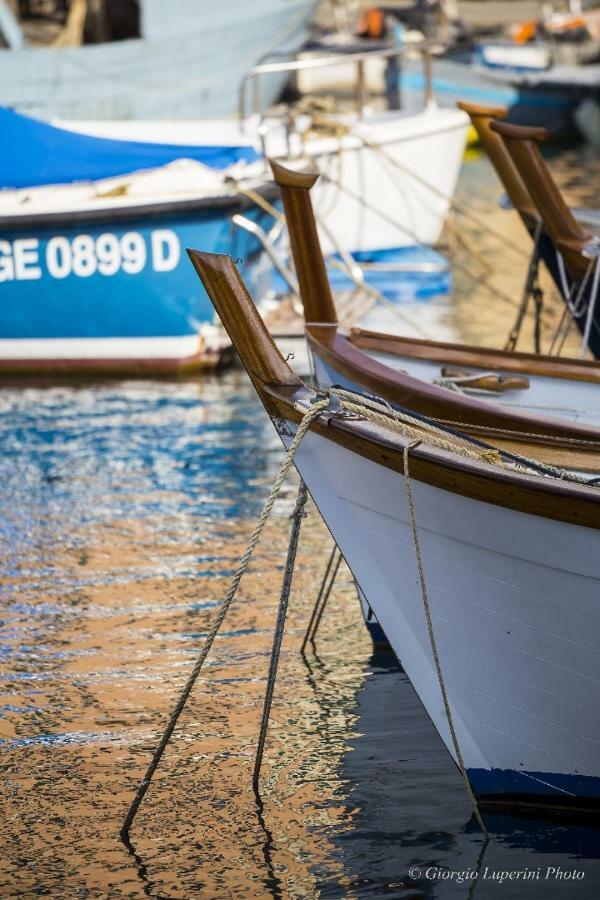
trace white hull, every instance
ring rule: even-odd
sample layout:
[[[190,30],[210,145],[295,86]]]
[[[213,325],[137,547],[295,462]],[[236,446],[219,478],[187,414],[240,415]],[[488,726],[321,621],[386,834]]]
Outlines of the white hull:
[[[349,252],[369,251],[435,243],[440,236],[461,165],[469,120],[462,111],[433,108],[411,115],[395,112],[368,115],[361,121],[348,117],[339,119],[347,124],[349,131],[344,137],[308,137],[303,146],[296,134],[289,145],[281,121],[266,120],[265,148],[268,155],[284,159],[290,149],[293,158],[303,152],[315,161],[323,173],[312,192],[316,212],[341,246]],[[61,126],[100,136],[129,140],[164,141],[167,135],[170,143],[192,143],[261,146],[257,133],[258,121],[253,119],[246,122],[241,130],[236,122],[202,121],[178,123],[131,122],[60,122]],[[321,236],[324,253],[334,252],[335,248],[323,229]],[[381,153],[368,148],[364,140],[381,146]],[[368,209],[352,195],[365,199],[372,209]],[[392,217],[392,224],[373,209]]]
[[[94,360],[161,359],[180,360],[197,355],[203,347],[200,335],[163,338],[60,338],[16,339],[0,340],[0,360]]]
[[[412,485],[426,581],[439,654],[459,744],[473,788],[478,796],[498,799],[529,798],[577,804],[579,798],[600,799],[600,639],[598,531],[507,509],[414,481]],[[328,526],[448,750],[455,757],[427,631],[403,476],[309,432],[297,455],[296,464]]]

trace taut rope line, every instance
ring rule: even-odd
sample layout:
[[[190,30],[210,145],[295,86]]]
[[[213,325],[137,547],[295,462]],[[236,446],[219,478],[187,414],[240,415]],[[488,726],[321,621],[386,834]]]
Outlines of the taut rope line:
[[[480,447],[475,449],[463,438],[445,433],[432,422],[419,420],[391,407],[383,401],[362,396],[346,390],[332,388],[325,396],[317,395],[314,402],[308,408],[295,403],[295,408],[302,414],[302,418],[273,484],[222,604],[182,691],[125,818],[120,834],[125,843],[129,842],[129,831],[205,661],[236,594],[242,578],[250,562],[283,483],[294,461],[297,451],[311,424],[330,404],[333,397],[340,403],[340,410],[331,410],[332,418],[345,412],[369,420],[386,428],[399,431],[408,439],[404,449],[404,472],[421,586],[434,659],[455,749],[469,796],[484,836],[488,837],[467,777],[453,724],[432,626],[409,477],[408,454],[411,449],[424,442],[445,451],[509,468],[496,447]],[[272,672],[274,677],[283,629],[283,623],[291,579],[291,569],[286,571],[272,657]],[[558,470],[548,471],[551,476],[581,482],[577,477]],[[295,556],[294,543],[297,538],[297,530],[291,534],[288,562]],[[304,505],[305,499],[301,487],[295,512]],[[269,686],[264,711],[269,709],[273,691]],[[258,748],[261,756],[267,729],[263,718],[262,745]],[[258,754],[254,776],[257,780],[261,760]],[[293,521],[299,525],[300,512]]]
[[[302,519],[306,514],[304,510],[308,495],[305,483],[301,479],[294,511],[291,516],[292,524],[276,624],[274,634],[260,729],[253,774],[253,787],[255,794],[259,795],[259,779],[266,740],[269,720],[273,697],[290,593]]]
[[[416,513],[409,472],[409,451],[421,443],[420,439],[406,444],[403,453],[403,462],[405,486],[412,530],[418,573],[428,633],[435,667],[446,716],[458,764],[472,808],[480,828],[486,840],[489,841],[489,835],[480,812],[479,807],[468,778],[455,728],[436,642],[431,613],[416,520]]]
[[[127,842],[131,826],[175,728],[180,715],[183,710],[219,630],[224,620],[263,531],[281,487],[292,465],[297,450],[312,421],[330,404],[330,398],[326,397],[315,402],[305,413],[274,482],[235,574],[207,637],[156,749],[153,754],[149,767],[138,789],[125,818],[120,834],[123,840]]]

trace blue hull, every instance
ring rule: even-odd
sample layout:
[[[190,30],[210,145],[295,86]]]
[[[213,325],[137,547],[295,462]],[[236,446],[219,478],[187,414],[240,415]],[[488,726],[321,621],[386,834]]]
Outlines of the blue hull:
[[[493,769],[469,769],[467,773],[474,793],[480,800],[519,804],[583,807],[600,807],[600,778],[580,775],[539,772],[533,772]]]
[[[231,224],[231,209],[205,208],[195,211],[152,210],[152,214],[138,212],[125,219],[106,214],[93,221],[52,226],[2,229],[0,235],[0,339],[29,339],[176,337],[196,335],[203,324],[214,321],[214,310],[185,253],[188,246],[230,254],[239,260],[242,272],[261,250],[257,239]],[[243,213],[266,227],[272,224],[271,218],[256,207],[248,207]]]

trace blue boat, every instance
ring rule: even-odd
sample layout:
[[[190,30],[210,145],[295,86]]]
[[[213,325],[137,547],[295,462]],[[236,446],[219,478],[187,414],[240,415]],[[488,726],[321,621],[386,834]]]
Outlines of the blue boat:
[[[240,213],[268,230],[273,220],[237,186],[225,178],[233,163],[252,163],[257,153],[250,147],[189,147],[104,140],[70,133],[8,111],[1,112],[0,125],[8,137],[3,154],[3,190],[0,194],[0,373],[8,375],[51,373],[170,374],[218,365],[230,344],[214,325],[214,309],[184,260],[185,247],[195,244],[235,256],[256,286],[255,263],[262,249],[257,237],[232,225],[232,215]],[[247,184],[264,197],[276,199],[276,187],[257,178]],[[135,169],[150,170],[119,177]],[[22,189],[28,181],[39,187]]]

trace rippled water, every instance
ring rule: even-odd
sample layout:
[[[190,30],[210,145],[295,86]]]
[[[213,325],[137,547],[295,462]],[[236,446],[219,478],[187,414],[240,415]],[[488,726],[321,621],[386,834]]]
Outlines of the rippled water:
[[[316,649],[305,659],[297,652],[326,561],[330,540],[313,507],[304,524],[263,772],[263,809],[257,807],[250,780],[295,485],[289,483],[133,828],[133,851],[117,839],[122,819],[161,730],[211,623],[281,457],[281,449],[242,371],[232,371],[221,377],[186,383],[127,383],[74,387],[0,388],[0,560],[2,607],[0,649],[1,896],[217,898],[276,897],[507,897],[592,898],[600,893],[600,831],[591,826],[485,814],[492,841],[484,847],[458,775],[401,670],[388,658],[374,658],[347,572],[341,577],[322,623]],[[443,306],[450,324],[464,337],[502,343],[513,312],[459,281],[457,303]],[[473,159],[462,176],[463,197],[477,189],[478,208],[508,233],[518,233],[494,206],[497,189],[484,162]],[[504,289],[520,282],[505,256],[473,225],[469,232],[505,272]],[[529,879],[498,883],[499,871],[530,871]],[[568,881],[546,868],[584,872],[583,881]],[[562,178],[576,180],[573,158],[560,160]],[[586,202],[590,179],[571,188]]]

